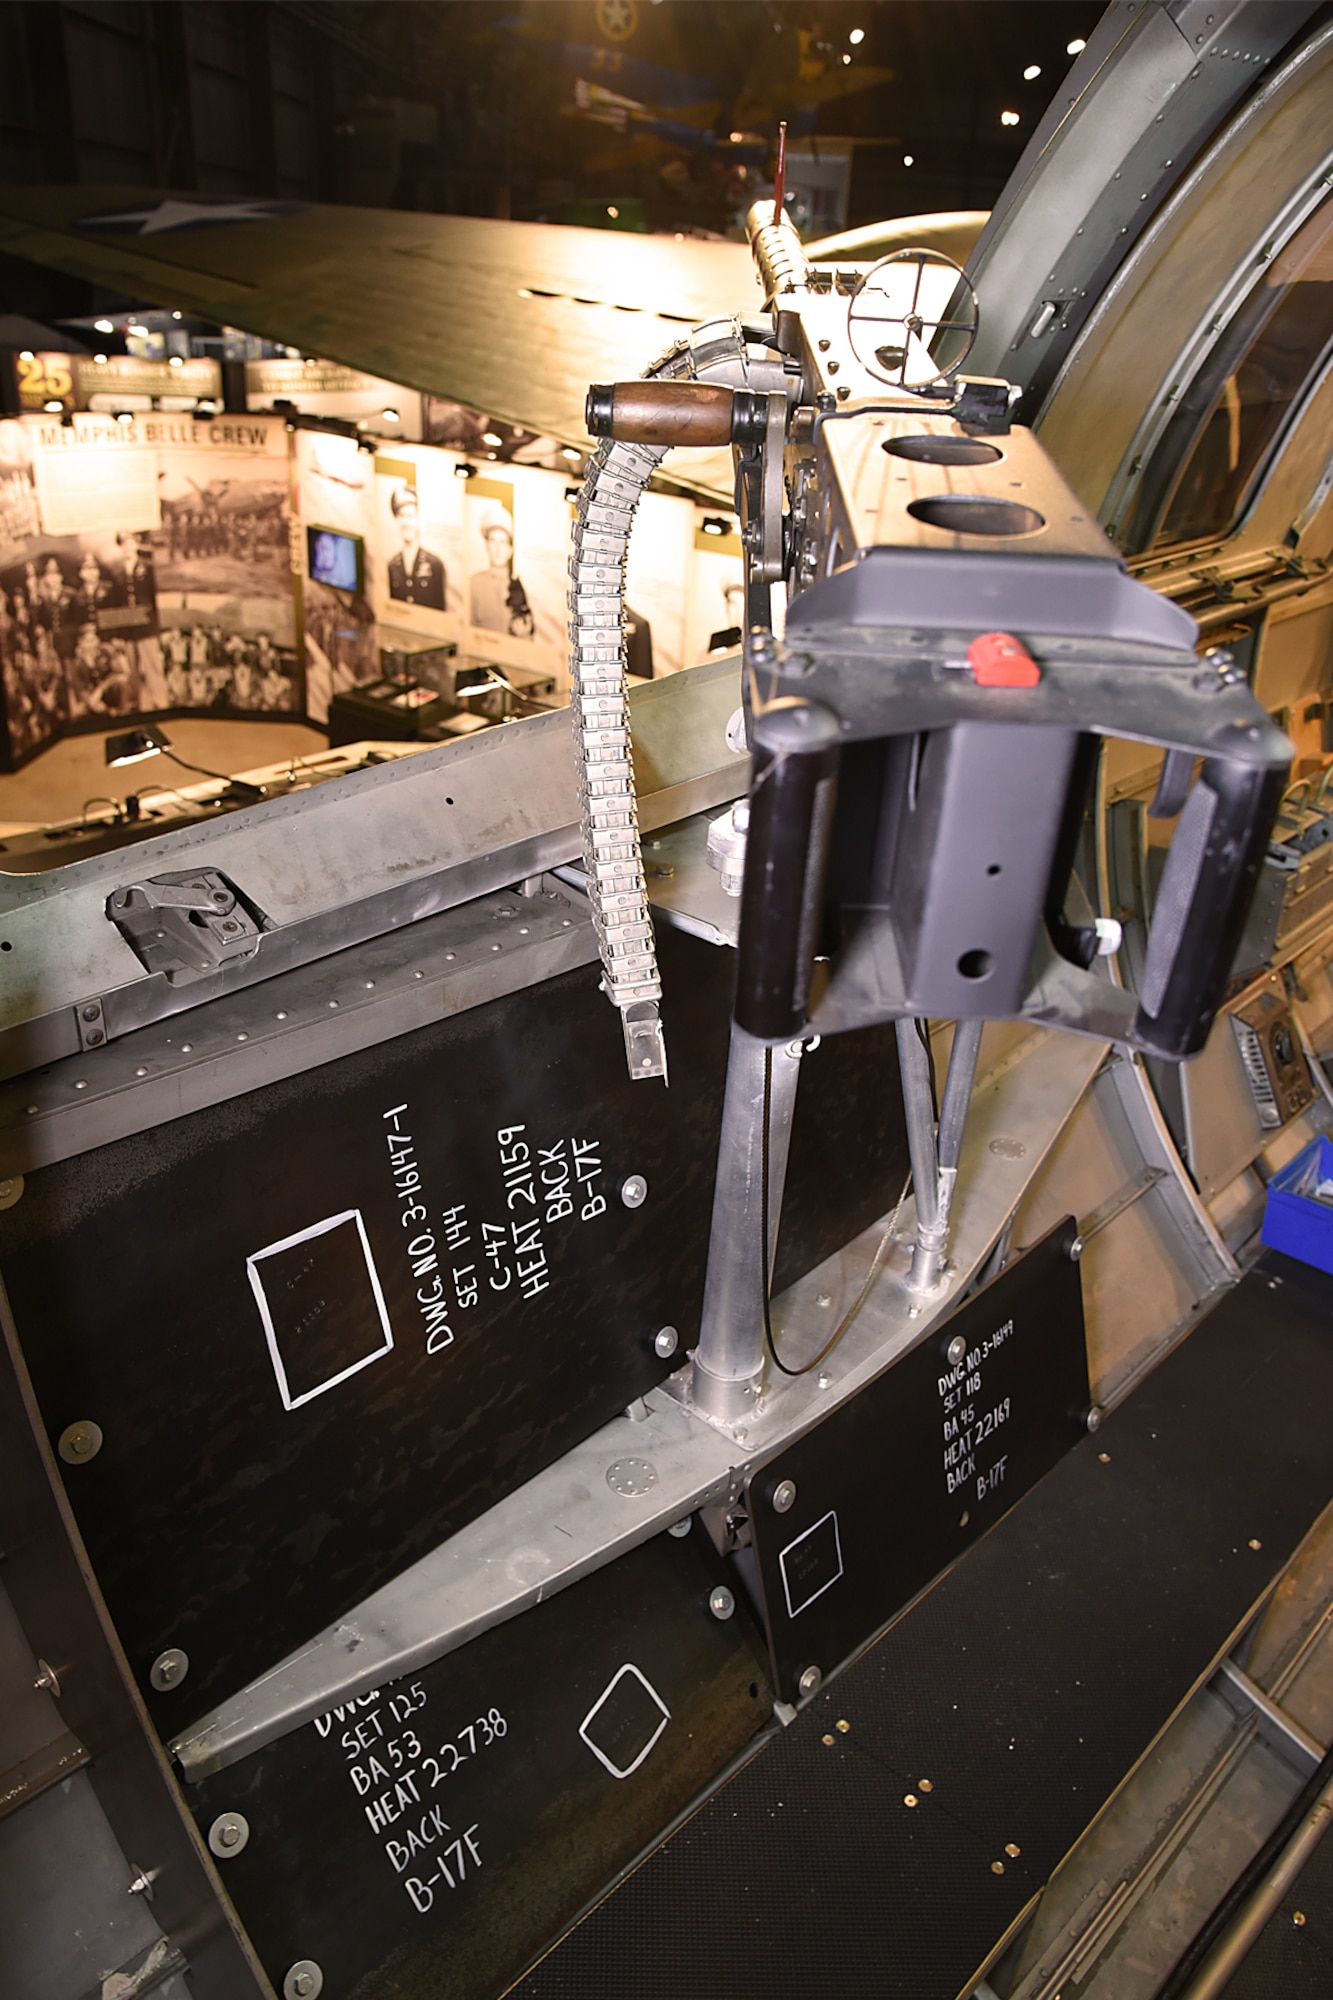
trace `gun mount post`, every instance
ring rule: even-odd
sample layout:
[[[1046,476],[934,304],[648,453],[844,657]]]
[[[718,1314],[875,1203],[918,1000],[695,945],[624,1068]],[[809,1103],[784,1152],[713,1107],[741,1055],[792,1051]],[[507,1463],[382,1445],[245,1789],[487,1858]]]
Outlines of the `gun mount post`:
[[[761,1383],[765,1359],[763,1287],[771,1282],[802,1050],[799,1042],[771,1049],[771,1077],[766,1107],[765,1066],[771,1046],[732,1022],[700,1337],[693,1359],[691,1395],[695,1407],[712,1418],[732,1423],[751,1408]],[[761,1236],[766,1108],[768,1131],[768,1210],[765,1233]]]

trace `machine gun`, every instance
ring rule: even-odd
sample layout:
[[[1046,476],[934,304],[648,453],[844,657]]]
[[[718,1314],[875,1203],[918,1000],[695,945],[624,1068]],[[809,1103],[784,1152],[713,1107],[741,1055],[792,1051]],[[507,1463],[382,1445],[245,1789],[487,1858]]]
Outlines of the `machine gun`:
[[[611,996],[624,1008],[632,1075],[666,1074],[623,718],[615,714],[623,575],[605,528],[626,536],[637,494],[670,445],[732,445],[747,577],[742,685],[753,782],[724,830],[729,872],[744,844],[736,1001],[695,1402],[712,1416],[734,1420],[761,1380],[773,1204],[782,1186],[773,1133],[788,1130],[803,1038],[896,1021],[916,1193],[915,1288],[935,1289],[946,1253],[950,1198],[984,1019],[1021,1017],[1179,1060],[1203,1048],[1224,990],[1289,766],[1291,748],[1224,653],[1198,654],[1194,620],[1127,574],[1118,554],[1030,432],[1009,423],[1009,385],[958,373],[976,334],[978,305],[964,274],[938,251],[902,251],[860,272],[810,267],[778,197],[751,209],[748,232],[767,301],[764,316],[702,327],[641,382],[592,388],[587,427],[603,439],[580,504],[571,594],[575,716],[582,746],[587,863]],[[1165,754],[1152,814],[1176,819],[1136,993],[1112,969],[1121,931],[1076,868],[1106,738],[1158,745]],[[929,1015],[959,1022],[937,1135],[923,1025]],[[761,1214],[771,1217],[768,1251],[757,1250]],[[775,586],[785,587],[785,625],[774,617]],[[633,986],[619,956],[633,950]]]

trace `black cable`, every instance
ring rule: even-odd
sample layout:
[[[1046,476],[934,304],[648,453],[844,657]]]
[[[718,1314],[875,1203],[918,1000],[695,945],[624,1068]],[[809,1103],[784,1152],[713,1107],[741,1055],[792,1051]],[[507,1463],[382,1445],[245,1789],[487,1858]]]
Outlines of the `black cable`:
[[[939,1123],[939,1098],[937,1085],[936,1068],[928,1021],[918,1015],[914,1020],[914,1025],[917,1036],[926,1054],[933,1118],[937,1128]]]
[[[1238,1912],[1247,1903],[1280,1854],[1294,1836],[1333,1776],[1333,1749],[1330,1749],[1282,1818],[1218,1904],[1167,1979],[1154,1995],[1152,2000],[1181,2000],[1199,1967]]]
[[[777,1351],[771,1322],[769,1216],[772,1049],[767,1046],[764,1057],[761,1145],[761,1292],[765,1341],[769,1355],[778,1371],[791,1378],[798,1378],[812,1371],[825,1359],[845,1333],[865,1302],[892,1237],[911,1184],[909,1172],[896,1206],[877,1248],[860,1291],[852,1305],[825,1344],[810,1361],[799,1367],[793,1367],[783,1361]]]
[[[239,794],[247,796],[254,801],[266,797],[264,788],[226,774],[219,773],[191,763],[179,757],[173,750],[165,749],[160,752],[181,768],[223,783]]]

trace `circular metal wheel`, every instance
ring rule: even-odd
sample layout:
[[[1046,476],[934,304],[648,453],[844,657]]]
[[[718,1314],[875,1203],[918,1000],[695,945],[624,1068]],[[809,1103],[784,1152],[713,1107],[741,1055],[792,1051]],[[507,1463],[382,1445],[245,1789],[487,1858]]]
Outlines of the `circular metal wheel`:
[[[941,250],[907,247],[878,260],[859,280],[848,305],[848,338],[859,363],[878,380],[904,390],[926,388],[951,376],[965,361],[976,338],[979,316],[976,294],[961,267]],[[942,268],[954,274],[955,284],[942,317],[921,310],[925,272]],[[946,358],[941,360],[933,350],[943,347]]]

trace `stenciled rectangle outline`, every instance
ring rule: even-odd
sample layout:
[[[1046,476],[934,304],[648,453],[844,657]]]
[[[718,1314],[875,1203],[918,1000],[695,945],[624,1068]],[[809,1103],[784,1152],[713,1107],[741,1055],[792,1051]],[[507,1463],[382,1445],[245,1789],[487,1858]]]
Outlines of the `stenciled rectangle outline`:
[[[811,1605],[845,1574],[844,1569],[836,1509],[830,1508],[822,1517],[790,1542],[779,1554],[778,1559],[789,1620],[793,1620]],[[834,1540],[838,1563],[837,1573],[802,1603],[798,1609],[792,1609],[790,1586],[785,1560],[789,1553],[816,1532],[830,1517],[833,1521]]]
[[[289,1413],[344,1381],[394,1349],[393,1335],[378,1275],[360,1210],[353,1208],[299,1231],[246,1257],[247,1275],[255,1297],[284,1407]],[[372,1291],[385,1337],[383,1345],[350,1365],[339,1373],[293,1399],[291,1393],[262,1279],[256,1267],[261,1261],[340,1227],[349,1221],[356,1223]]]

